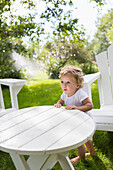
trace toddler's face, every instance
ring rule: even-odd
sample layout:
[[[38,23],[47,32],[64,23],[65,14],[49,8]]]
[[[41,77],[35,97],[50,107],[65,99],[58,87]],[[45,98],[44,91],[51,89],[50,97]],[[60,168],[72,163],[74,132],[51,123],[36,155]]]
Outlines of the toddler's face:
[[[75,79],[72,75],[68,74],[67,74],[61,77],[61,87],[65,94],[69,95],[67,96],[69,97],[75,94],[75,92],[79,89],[79,85],[77,84]]]

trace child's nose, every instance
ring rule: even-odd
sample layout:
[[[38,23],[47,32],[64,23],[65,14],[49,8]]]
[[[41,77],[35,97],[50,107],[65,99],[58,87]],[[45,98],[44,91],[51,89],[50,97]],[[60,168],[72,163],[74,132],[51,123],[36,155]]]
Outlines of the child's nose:
[[[64,82],[64,86],[67,86],[66,82],[65,84]]]

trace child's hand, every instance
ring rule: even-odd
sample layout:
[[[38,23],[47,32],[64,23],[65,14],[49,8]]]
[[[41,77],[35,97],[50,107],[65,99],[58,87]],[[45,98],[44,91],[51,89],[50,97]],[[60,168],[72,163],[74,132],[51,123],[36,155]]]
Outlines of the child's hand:
[[[76,109],[78,108],[74,105],[69,105],[71,106],[66,106],[65,109],[69,110]]]
[[[53,105],[57,108],[59,108],[63,105],[59,104],[55,104]]]

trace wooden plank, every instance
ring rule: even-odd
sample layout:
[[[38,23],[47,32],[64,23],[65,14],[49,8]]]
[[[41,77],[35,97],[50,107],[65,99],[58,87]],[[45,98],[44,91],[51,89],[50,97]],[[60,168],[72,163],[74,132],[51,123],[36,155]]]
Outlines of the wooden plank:
[[[70,113],[68,110],[66,115],[66,110],[65,112],[61,112],[61,110],[57,108],[55,108],[50,111],[46,112],[43,116],[45,118],[46,114],[48,118],[40,122],[40,119],[36,119],[35,117],[34,121],[36,121],[36,125],[31,128],[29,128],[31,121],[33,124],[33,120],[30,120],[28,124],[28,121],[27,123],[23,124],[23,127],[24,131],[21,130],[19,134],[19,130],[22,126],[22,124],[20,124],[20,128],[18,125],[15,129],[15,126],[14,128],[16,131],[17,129],[16,134],[13,129],[13,127],[2,132],[1,133],[1,143],[4,142],[2,145],[7,145],[7,147],[16,148],[20,147],[21,145],[25,145],[27,143],[31,143],[29,142],[36,139],[34,138],[39,138],[37,137],[45,133],[46,133],[57,126],[58,126],[63,122],[65,122],[66,125],[71,116],[71,120],[75,115],[74,113],[70,114]],[[51,116],[51,119],[49,119],[49,114],[52,115],[50,114],[54,115],[54,109],[58,111],[56,112],[55,110],[55,116]],[[79,120],[84,121],[83,119],[84,117],[82,118],[78,118],[78,123],[79,121]],[[61,131],[59,128],[59,132]],[[74,122],[73,122],[74,124],[76,123]],[[25,127],[25,124],[27,125]]]
[[[14,163],[17,170],[30,170],[30,169],[26,161],[25,160],[24,156],[13,153],[10,153],[10,155]]]
[[[30,108],[25,108],[20,110],[16,110],[15,112],[10,113],[10,115],[8,114],[3,117],[0,118],[0,124],[7,123],[7,119],[9,121],[16,118],[17,117],[24,114],[25,113],[27,113],[27,110],[31,110],[29,109],[33,110],[35,108],[32,107]]]
[[[75,169],[70,161],[71,160],[67,157],[69,156],[64,156],[59,154],[59,162],[61,166],[63,169],[64,170],[75,170]]]
[[[110,78],[108,68],[107,52],[105,52],[107,51],[103,52],[96,56],[96,58],[98,65],[99,70],[101,74],[101,78],[102,82],[101,86],[102,90],[102,102],[103,102],[102,104],[104,105],[111,104],[113,103],[112,96],[111,86],[110,82]]]
[[[18,109],[19,107],[18,106],[18,102],[17,95],[23,86],[24,85],[26,84],[26,80],[15,79],[11,79],[9,78],[7,79],[0,79],[0,85],[3,84],[1,85],[5,85],[9,86],[10,90],[11,101],[12,107],[13,108],[14,108]],[[4,108],[3,105],[3,101],[2,104],[2,108]]]
[[[15,86],[22,85],[22,86],[26,84],[26,80],[16,79],[7,78],[5,79],[0,79],[0,84],[6,85],[9,86]]]
[[[79,118],[76,117],[76,125],[75,123],[74,116],[70,118],[61,124],[57,125],[59,126],[53,128],[46,133],[45,133],[34,140],[33,140],[20,148],[21,150],[23,149],[28,150],[30,149],[35,151],[36,149],[36,148],[40,151],[45,150],[50,146],[54,144],[57,141],[61,139],[65,136],[72,132],[74,128],[75,130],[77,127],[81,127],[81,126],[83,123],[84,122],[83,119]],[[83,136],[85,136],[86,137],[84,133]],[[35,143],[35,148],[34,146]],[[88,129],[87,130],[88,132]]]
[[[96,128],[97,130],[108,131],[113,132],[113,124],[101,124],[97,123]]]
[[[60,139],[55,143],[47,148],[45,149],[49,152],[53,151],[51,150],[57,150],[55,151],[56,153],[59,152],[59,150],[63,150],[61,151],[64,152],[67,150],[70,150],[80,146],[88,141],[93,135],[94,125],[93,126],[92,121],[91,119],[87,119],[86,122],[82,123],[83,124],[79,126],[76,128],[72,128],[74,129],[69,132],[71,133],[69,133]]]
[[[110,69],[111,80],[112,88],[112,101],[113,99],[113,44],[109,46],[108,51],[108,56]]]
[[[86,75],[84,77],[84,84],[83,89],[88,95],[90,99],[91,100],[92,100],[91,89],[91,84],[100,78],[100,73],[99,72],[97,73]]]
[[[20,117],[16,117],[16,118],[11,120],[6,123],[1,123],[0,130],[1,130],[1,134],[0,143],[2,143],[2,142],[12,138],[24,132],[29,133],[30,128],[31,130],[31,135],[32,133],[32,129],[34,129],[34,131],[37,135],[37,132],[35,130],[42,122],[44,125],[46,120],[47,122],[49,118],[54,116],[56,115],[57,117],[59,112],[59,115],[61,111],[58,108],[56,113],[55,109],[56,110],[55,106],[54,108],[53,106],[52,108],[47,110],[47,107],[42,107],[40,108],[32,109],[31,112],[27,112],[27,113]],[[32,135],[30,136],[27,133],[26,138],[27,139],[29,137],[31,138]],[[39,131],[41,134],[40,128]]]
[[[9,128],[19,124],[20,123],[25,122],[23,121],[28,120],[34,118],[39,115],[48,110],[48,112],[50,108],[53,109],[50,107],[29,107],[31,108],[20,109],[22,110],[17,110],[14,112],[10,113],[10,115],[6,115],[5,117],[0,118],[0,125],[1,123],[0,128],[0,132],[4,130],[9,129]],[[29,113],[30,111],[31,113],[31,114]]]
[[[8,108],[10,109],[2,110],[4,109],[0,110],[0,117],[2,117],[7,114],[11,113],[17,109],[15,108]]]
[[[90,84],[91,86],[91,82],[92,83],[98,79],[100,78],[100,73],[99,72],[97,73],[89,74],[84,76],[84,84]]]
[[[93,114],[94,120],[96,123],[96,124],[99,123],[113,124],[113,111],[109,111],[98,109],[94,109],[90,112]]]
[[[49,155],[47,159],[45,161],[40,169],[41,170],[51,170],[52,168],[55,164],[57,162],[58,158],[57,154],[51,154],[53,155]]]
[[[23,111],[20,110],[20,114],[22,119],[24,120],[20,122],[8,127],[2,131],[1,130],[0,143],[0,149],[7,152],[11,152],[12,151],[19,154],[28,154],[26,155],[35,154],[39,154],[37,155],[43,154],[47,152],[52,153],[54,153],[58,151],[58,153],[63,151],[64,152],[79,146],[84,143],[92,137],[94,129],[93,120],[86,114],[78,110],[67,110],[63,107],[59,109],[52,106],[50,107],[41,107],[41,106],[29,111],[25,109],[27,112],[23,114],[23,117],[21,114]],[[41,112],[38,110],[36,110],[40,108],[45,108],[45,111]],[[11,121],[10,119],[10,124],[12,124],[12,120],[16,120],[15,119],[12,115],[12,119]],[[28,112],[30,114],[28,116],[28,120],[25,119]],[[33,117],[29,117],[33,114],[31,113],[37,114],[37,115]],[[7,119],[8,121],[8,117],[6,115]]]
[[[29,157],[27,161],[28,164],[31,170],[33,169],[34,170],[39,170],[37,169],[41,170],[40,169],[44,163],[48,158],[49,155],[33,155],[29,156]]]

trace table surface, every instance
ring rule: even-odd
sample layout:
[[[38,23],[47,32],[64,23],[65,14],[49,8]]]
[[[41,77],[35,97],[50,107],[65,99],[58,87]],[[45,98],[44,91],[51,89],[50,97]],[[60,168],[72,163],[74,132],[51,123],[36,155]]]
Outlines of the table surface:
[[[33,107],[17,110],[0,118],[0,150],[5,151],[11,153],[11,152],[25,155],[33,155],[37,154],[38,155],[54,153],[59,153],[71,150],[87,142],[93,136],[94,130],[94,123],[92,119],[85,113],[78,110],[67,110],[63,107],[59,108],[55,108],[54,106],[39,106],[37,107]]]

